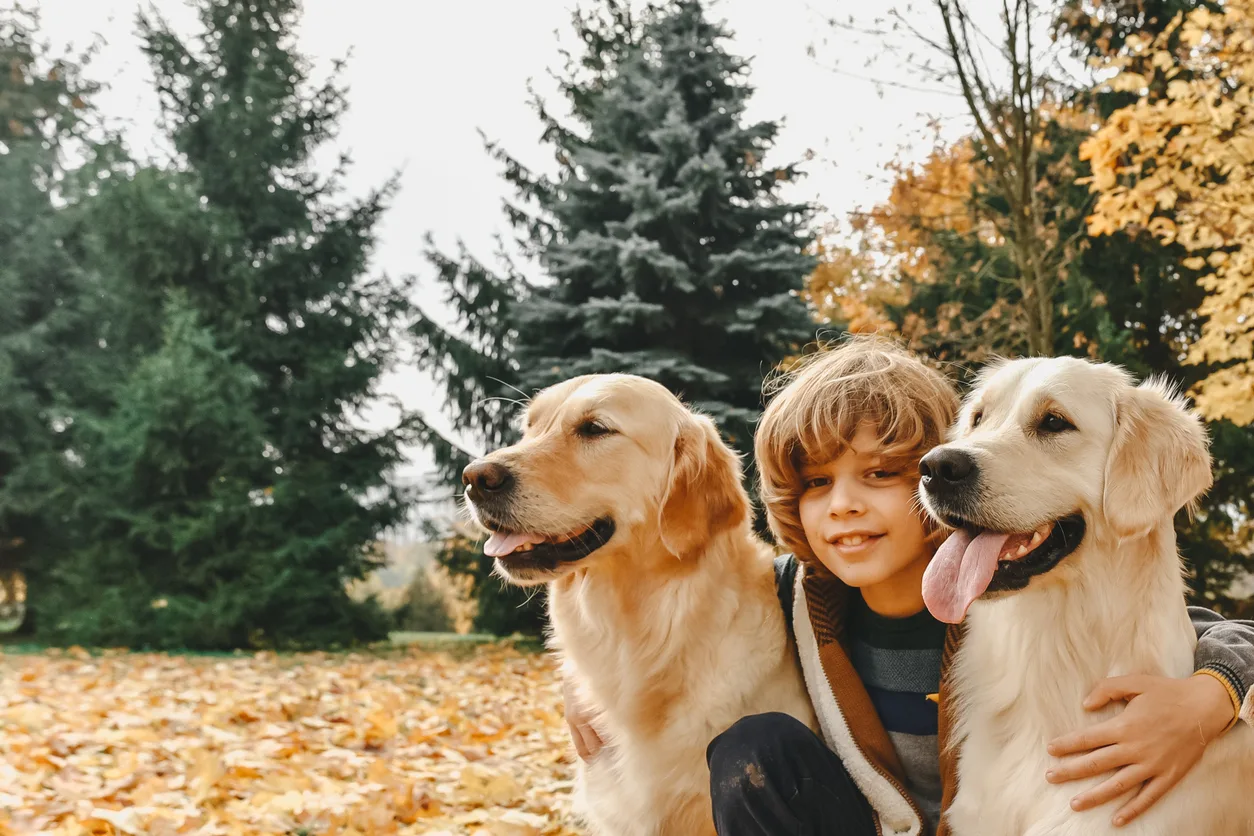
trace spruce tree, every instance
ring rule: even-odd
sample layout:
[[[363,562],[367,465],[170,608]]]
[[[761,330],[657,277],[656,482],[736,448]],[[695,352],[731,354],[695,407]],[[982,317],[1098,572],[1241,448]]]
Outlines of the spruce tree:
[[[546,277],[535,285],[496,276],[464,253],[457,259],[434,257],[462,330],[454,336],[425,320],[418,330],[430,346],[455,344],[461,353],[436,369],[450,392],[451,418],[488,447],[510,439],[513,400],[575,375],[627,371],[657,380],[716,421],[728,441],[742,453],[750,453],[764,375],[814,338],[814,326],[799,291],[814,262],[806,253],[810,207],[780,199],[780,187],[799,176],[795,166],[765,164],[779,127],[778,122],[747,122],[748,64],[727,49],[728,33],[694,0],[677,0],[632,14],[625,4],[608,0],[592,12],[576,13],[573,26],[583,52],[568,57],[560,88],[572,116],[563,122],[540,101],[536,107],[558,167],[554,177],[533,173],[502,149],[491,146],[518,198],[506,207],[526,254],[534,258]],[[445,479],[456,485],[467,456],[432,434]]]
[[[98,575],[101,609],[149,600],[168,602],[159,614],[137,618],[132,634],[99,628],[111,641],[139,645],[167,644],[171,635],[199,647],[327,645],[382,637],[387,624],[372,603],[356,604],[344,588],[376,565],[374,540],[406,514],[408,493],[389,478],[404,444],[416,438],[404,413],[393,426],[366,431],[362,413],[376,399],[379,376],[399,359],[410,309],[407,282],[366,275],[375,229],[394,183],[356,202],[339,196],[339,169],[328,179],[313,171],[312,154],[333,136],[346,99],[335,78],[315,87],[293,42],[298,15],[296,0],[197,0],[202,31],[186,42],[156,15],[140,16],[140,32],[156,78],[165,129],[178,156],[173,166],[150,166],[101,186],[85,244],[106,288],[98,314],[100,341],[135,369],[108,413],[83,416],[78,442],[88,485],[123,463],[158,480],[119,498],[126,524],[113,525],[108,501],[84,505],[67,514],[97,554],[137,561],[132,573]],[[203,361],[204,402],[191,410],[183,384],[163,372],[189,352]],[[139,501],[167,495],[170,503]]]
[[[91,114],[89,102],[95,86],[84,79],[79,61],[53,56],[38,38],[38,17],[20,9],[0,10],[0,300],[0,491],[0,619],[12,626],[24,613],[16,601],[23,586],[36,595],[44,587],[38,577],[48,568],[60,527],[26,486],[45,459],[65,450],[59,406],[64,393],[76,390],[75,377],[91,348],[80,311],[87,278],[64,244],[71,229],[66,208],[82,197],[75,171],[66,168],[66,146],[76,143],[91,159],[91,146],[82,139]]]
[[[163,345],[117,385],[117,408],[102,417],[80,410],[75,433],[74,461],[65,463],[60,484],[75,497],[65,518],[80,540],[71,553],[54,568],[45,607],[54,617],[42,620],[43,638],[62,644],[207,649],[249,646],[251,631],[267,624],[273,562],[258,558],[253,530],[266,510],[272,489],[255,487],[266,443],[263,423],[253,407],[259,381],[253,373],[215,345],[213,335],[199,324],[196,314],[176,295],[166,307]]]
[[[520,216],[553,284],[536,291],[517,307],[517,358],[525,391],[591,372],[631,371],[659,381],[714,418],[731,444],[747,454],[761,406],[762,376],[812,338],[815,330],[798,293],[813,262],[804,252],[808,207],[778,199],[779,185],[798,176],[794,166],[768,167],[762,162],[779,128],[776,122],[745,123],[744,113],[750,94],[747,63],[725,50],[726,31],[708,19],[700,2],[679,2],[647,12],[637,27],[618,6],[611,6],[610,23],[584,17],[578,33],[590,48],[581,65],[589,81],[576,74],[563,86],[579,126],[568,129],[544,112],[547,134],[556,139],[562,171],[555,181],[519,172],[514,181],[538,211]],[[640,32],[628,43],[619,43],[620,32]]]

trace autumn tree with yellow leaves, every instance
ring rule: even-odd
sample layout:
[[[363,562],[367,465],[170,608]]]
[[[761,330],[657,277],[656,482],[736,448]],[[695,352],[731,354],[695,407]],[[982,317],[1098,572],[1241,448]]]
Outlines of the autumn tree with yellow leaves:
[[[1204,318],[1200,335],[1188,349],[1190,362],[1210,364],[1213,370],[1193,388],[1199,409],[1211,419],[1227,418],[1239,425],[1254,424],[1254,111],[1251,100],[1254,87],[1254,1],[1230,0],[1219,13],[1201,7],[1178,17],[1157,38],[1130,37],[1125,51],[1108,62],[1120,72],[1108,83],[1113,90],[1141,93],[1135,102],[1117,111],[1083,147],[1082,155],[1093,167],[1089,182],[1099,198],[1088,225],[1093,235],[1107,235],[1126,227],[1143,228],[1165,244],[1178,244],[1190,252],[1185,267],[1206,270],[1200,282],[1206,293],[1197,313]],[[1146,67],[1162,70],[1170,79],[1163,95],[1147,86]]]
[[[940,45],[975,128],[973,136],[989,193],[1006,208],[1000,215],[997,233],[1006,242],[1013,265],[1011,280],[1018,295],[1026,352],[1039,355],[1053,352],[1055,336],[1056,292],[1065,277],[1066,266],[1074,257],[1080,236],[1071,230],[1073,206],[1053,193],[1046,160],[1051,120],[1069,116],[1066,107],[1058,107],[1053,86],[1040,65],[1034,35],[1037,4],[1024,0],[1002,3],[1001,30],[987,37],[974,24],[963,0],[935,0],[945,36]],[[1005,66],[999,78],[993,70],[984,69],[978,40],[989,40]]]
[[[933,5],[943,36],[937,40],[915,33],[943,59],[940,75],[958,91],[974,129],[969,137],[951,146],[939,145],[923,164],[895,168],[896,180],[887,201],[853,220],[853,243],[819,250],[823,262],[810,281],[811,296],[818,309],[849,323],[851,330],[899,330],[913,348],[947,359],[979,362],[990,354],[1053,354],[1070,327],[1059,323],[1071,306],[1090,307],[1100,294],[1090,292],[1088,300],[1067,299],[1068,268],[1083,247],[1087,194],[1074,201],[1074,154],[1070,153],[1076,131],[1096,120],[1060,97],[1059,86],[1041,70],[1033,35],[1041,9],[1028,0],[1005,4],[999,30],[990,33],[978,28],[963,0],[935,0]],[[988,46],[997,57],[992,69],[980,50]]]
[[[931,282],[935,278],[938,260],[944,258],[934,235],[944,229],[967,235],[975,225],[968,204],[974,177],[972,144],[968,142],[949,147],[940,147],[919,167],[897,163],[889,169],[896,177],[888,199],[868,212],[855,214],[851,221],[851,237],[841,242],[831,233],[815,247],[821,262],[808,279],[806,293],[821,319],[843,323],[849,332],[862,333],[899,330],[887,312],[908,302],[912,284]]]
[[[810,279],[809,294],[819,312],[856,330],[890,331],[959,377],[968,377],[992,354],[1028,354],[1027,319],[1014,239],[1014,211],[978,131],[956,144],[939,144],[924,162],[896,167],[894,185],[883,203],[850,219],[853,234],[821,251],[823,262]],[[1067,243],[1053,261],[1053,337],[1043,354],[1072,354],[1119,363],[1140,377],[1159,373],[1191,389],[1219,368],[1212,356],[1199,363],[1184,362],[1208,321],[1202,310],[1209,296],[1198,280],[1207,270],[1183,244],[1156,236],[1169,222],[1184,225],[1179,206],[1158,208],[1154,231],[1131,223],[1105,235],[1091,236],[1088,220],[1098,200],[1086,180],[1094,173],[1079,149],[1103,125],[1104,115],[1135,102],[1139,94],[1102,85],[1077,89],[1059,86],[1041,102],[1035,141],[1036,186],[1048,241]],[[1234,615],[1252,607],[1233,596],[1232,580],[1252,568],[1248,555],[1254,540],[1254,433],[1224,419],[1209,423],[1216,482],[1196,517],[1180,526],[1180,545],[1190,564],[1193,599]],[[1105,0],[1101,3],[1068,0],[1053,30],[1076,57],[1103,65],[1136,41],[1138,32],[1162,33],[1187,0]],[[1145,85],[1166,95],[1169,69],[1146,62]]]
[[[1054,106],[1041,117],[1037,140],[1039,222],[1030,231],[1015,223],[1015,204],[1005,198],[1005,180],[999,177],[976,136],[951,145],[939,144],[922,163],[894,165],[895,179],[887,199],[850,220],[850,232],[839,245],[830,242],[818,251],[822,261],[808,282],[808,294],[821,316],[855,331],[895,332],[913,349],[945,362],[980,363],[992,355],[1051,354],[1063,348],[1093,355],[1105,298],[1101,290],[1071,275],[1071,266],[1086,244],[1083,225],[1087,194],[1074,184],[1075,114]],[[1029,250],[1047,271],[1026,278],[1020,268]],[[1047,299],[1048,316],[1042,316],[1038,298]],[[1026,250],[1024,235],[1036,241]]]

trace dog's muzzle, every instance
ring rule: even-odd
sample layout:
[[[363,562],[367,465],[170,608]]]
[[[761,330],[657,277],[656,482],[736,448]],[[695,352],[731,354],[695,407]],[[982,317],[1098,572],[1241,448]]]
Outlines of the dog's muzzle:
[[[516,481],[510,470],[501,464],[483,460],[475,460],[463,470],[462,479],[468,499],[477,506],[484,507],[498,506],[508,498]]]
[[[919,464],[921,486],[939,510],[959,514],[978,497],[980,490],[980,470],[974,456],[968,451],[951,447],[937,447],[922,458]]]

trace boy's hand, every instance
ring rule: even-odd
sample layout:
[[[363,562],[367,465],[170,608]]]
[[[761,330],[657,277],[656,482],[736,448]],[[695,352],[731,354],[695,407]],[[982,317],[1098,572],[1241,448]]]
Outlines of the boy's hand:
[[[1104,680],[1087,697],[1083,706],[1091,712],[1117,700],[1127,700],[1127,708],[1119,715],[1079,732],[1069,734],[1049,742],[1048,753],[1056,757],[1072,756],[1046,773],[1046,780],[1053,784],[1096,776],[1111,770],[1118,770],[1110,779],[1072,799],[1071,807],[1078,811],[1101,805],[1139,786],[1139,791],[1118,810],[1113,819],[1114,826],[1123,826],[1145,811],[1182,779],[1201,757],[1207,744],[1225,730],[1233,719],[1233,705],[1227,690],[1211,676],[1195,676],[1183,679],[1146,675],[1117,677]]]
[[[603,747],[603,742],[591,724],[591,714],[583,709],[574,697],[567,681],[563,679],[562,686],[565,717],[578,755],[584,762],[591,762]]]

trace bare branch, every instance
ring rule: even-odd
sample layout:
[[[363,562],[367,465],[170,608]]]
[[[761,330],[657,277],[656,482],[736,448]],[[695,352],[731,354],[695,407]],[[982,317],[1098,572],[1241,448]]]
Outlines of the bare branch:
[[[963,55],[970,56],[971,66],[971,76],[979,93],[981,105],[995,128],[1000,128],[999,119],[1001,109],[995,97],[991,95],[983,73],[981,74],[975,60],[977,53],[972,46],[969,33],[971,26],[970,20],[961,0],[951,0],[954,12],[959,20],[959,30],[963,40],[963,46],[962,50],[954,54],[955,61],[961,63]]]
[[[852,15],[847,23],[830,16],[815,8],[812,4],[807,2],[804,7],[815,16],[823,18],[830,27],[858,34],[878,36],[882,37],[891,34],[887,29],[870,29],[857,26],[852,22]]]
[[[824,68],[833,73],[869,83],[936,95],[957,97],[961,94],[952,91],[939,88],[925,88],[886,79],[880,79],[842,69],[836,66],[827,66]]]
[[[982,138],[987,152],[993,157],[992,168],[1001,185],[1009,194],[1012,185],[1006,178],[1008,166],[998,135],[989,126],[990,117],[995,119],[997,115],[983,106],[984,97],[976,91],[976,85],[983,86],[978,77],[978,68],[974,73],[977,77],[974,85],[963,59],[963,49],[954,30],[954,16],[951,12],[949,0],[935,0],[940,10],[948,44],[950,57],[957,73],[964,100]],[[955,14],[961,15],[961,8],[959,3]]]
[[[903,15],[895,8],[889,11],[890,16],[894,17],[900,26],[901,26],[914,37],[923,43],[948,57],[949,52],[944,45],[935,41],[920,31]]]

